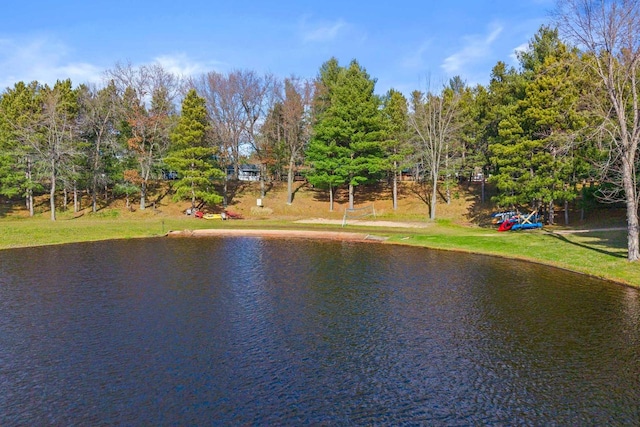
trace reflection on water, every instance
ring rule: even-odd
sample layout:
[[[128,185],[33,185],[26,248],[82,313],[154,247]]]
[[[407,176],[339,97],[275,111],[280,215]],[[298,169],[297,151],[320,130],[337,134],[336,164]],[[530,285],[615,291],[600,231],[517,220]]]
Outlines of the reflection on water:
[[[640,317],[638,292],[540,266],[490,258],[372,244],[227,238],[223,239],[163,239],[96,243],[0,252],[0,425],[191,424],[222,425],[327,424],[384,424],[419,423],[435,425],[514,424],[606,425],[640,423]]]

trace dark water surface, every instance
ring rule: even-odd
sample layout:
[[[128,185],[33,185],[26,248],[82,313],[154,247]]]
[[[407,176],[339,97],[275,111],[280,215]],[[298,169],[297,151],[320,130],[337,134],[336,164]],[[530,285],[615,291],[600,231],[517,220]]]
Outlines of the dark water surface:
[[[499,259],[384,245],[318,241],[238,238],[136,240],[0,251],[0,425],[318,425],[373,424],[480,425],[640,425],[640,298],[637,291],[544,267]]]

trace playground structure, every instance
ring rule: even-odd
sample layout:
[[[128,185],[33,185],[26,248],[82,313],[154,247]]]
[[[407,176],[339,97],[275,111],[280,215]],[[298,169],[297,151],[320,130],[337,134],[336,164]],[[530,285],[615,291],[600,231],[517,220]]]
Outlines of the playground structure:
[[[495,223],[499,225],[498,231],[515,231],[522,230],[539,229],[543,227],[540,216],[535,209],[534,211],[528,214],[522,214],[516,211],[502,212],[492,214],[492,217],[495,218]]]

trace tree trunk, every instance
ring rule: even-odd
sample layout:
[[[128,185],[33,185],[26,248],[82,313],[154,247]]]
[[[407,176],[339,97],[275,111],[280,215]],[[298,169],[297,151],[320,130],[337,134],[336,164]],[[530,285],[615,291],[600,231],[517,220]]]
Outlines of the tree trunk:
[[[260,166],[260,190],[261,198],[264,199],[266,195],[265,185],[266,173],[265,174],[266,169],[266,165],[262,164]]]
[[[640,234],[638,218],[638,203],[636,191],[634,184],[635,180],[633,163],[631,159],[635,158],[635,153],[628,153],[623,159],[623,182],[626,200],[627,219],[628,229],[628,261],[637,261],[640,257],[639,238]]]
[[[581,222],[585,220],[586,208],[586,184],[583,180],[583,185],[581,191],[580,216],[580,220]]]
[[[333,187],[330,183],[329,188],[330,207],[329,211],[332,212],[334,211],[334,194]]]
[[[146,206],[147,183],[144,180],[141,184],[140,206],[140,210],[145,210]]]
[[[77,184],[74,180],[73,187],[73,191],[74,209],[74,213],[77,213],[79,210],[79,200],[78,195]]]
[[[98,137],[97,142],[95,147],[96,149],[94,153],[93,171],[92,184],[92,210],[95,214],[97,211],[97,196],[98,180],[98,176],[97,172],[99,167],[100,151],[100,145],[102,131]]]
[[[564,206],[564,211],[565,225],[569,226],[569,202],[566,200],[565,199]]]
[[[287,182],[287,205],[291,205],[293,200],[293,189],[294,167],[294,160],[292,156],[289,161],[288,169]]]
[[[435,221],[436,215],[437,192],[437,173],[433,172],[432,173],[432,191],[431,198],[430,215],[430,219]]]
[[[549,225],[554,225],[555,223],[555,217],[554,202],[553,200],[549,202],[548,207],[548,211]]]
[[[354,188],[353,184],[350,183],[349,186],[349,209],[354,209]]]
[[[238,158],[238,155],[234,153],[233,168],[233,174],[232,178],[235,180],[238,180],[239,178],[239,170],[240,166]]]
[[[630,213],[630,209],[629,205],[632,204],[632,200],[627,200],[627,207],[628,239],[628,261],[636,261],[640,258],[639,241],[639,234],[638,217],[636,212]]]
[[[56,163],[53,159],[51,163],[52,168],[51,177],[50,200],[51,220],[54,221],[56,220],[55,197],[56,185],[56,175],[55,171]]]
[[[450,180],[450,175],[448,167],[449,167],[449,147],[447,142],[446,146],[445,159],[445,185],[446,201],[447,205],[450,205],[451,201]]]
[[[196,200],[195,185],[192,179],[191,186],[191,206],[192,212],[194,211],[195,207]]]
[[[191,175],[192,175],[190,184],[191,196],[191,206],[192,212],[193,212],[195,208],[196,196],[196,188],[193,176],[194,174],[195,167],[195,163],[193,161],[190,165],[190,169],[189,170]]]
[[[29,212],[30,217],[32,217],[35,215],[34,206],[33,190],[29,188],[27,196],[27,201]]]
[[[31,165],[32,166],[30,156],[27,159],[27,168],[26,177],[29,184],[29,188],[27,189],[26,196],[26,204],[29,211],[30,218],[34,216],[33,191],[31,187],[32,177]]]
[[[225,209],[228,205],[228,195],[227,197],[228,191],[228,176],[226,172],[225,170],[225,176],[223,182],[223,205]]]
[[[93,213],[97,213],[97,187],[98,189],[97,182],[97,178],[94,173],[94,175],[92,183],[92,191],[91,189],[92,197],[92,209]]]
[[[397,210],[398,188],[398,166],[397,162],[394,161],[393,182],[393,187],[392,191],[393,195],[393,211]]]

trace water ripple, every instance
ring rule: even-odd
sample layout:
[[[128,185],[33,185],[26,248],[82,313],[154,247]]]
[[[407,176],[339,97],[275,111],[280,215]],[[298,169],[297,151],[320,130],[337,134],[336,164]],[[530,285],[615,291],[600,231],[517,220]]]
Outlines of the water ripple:
[[[0,425],[171,425],[180,424],[251,425],[479,425],[627,425],[640,423],[640,379],[636,372],[640,355],[640,299],[637,292],[535,265],[495,259],[383,245],[241,238],[237,239],[184,239],[108,242],[0,252]]]

